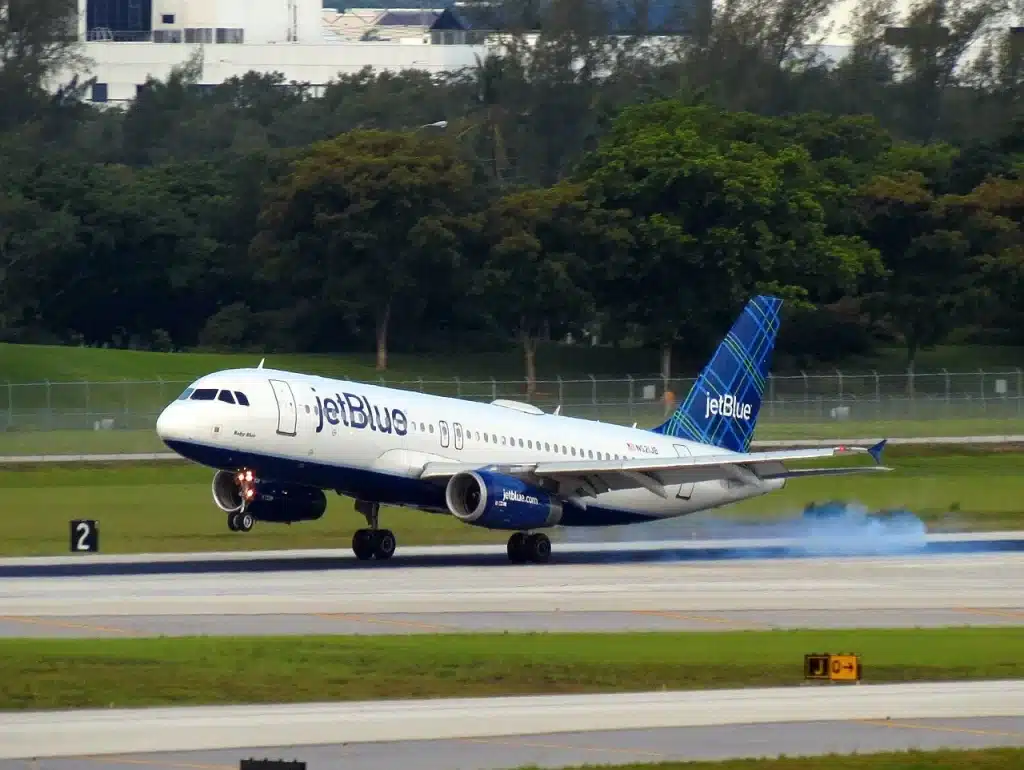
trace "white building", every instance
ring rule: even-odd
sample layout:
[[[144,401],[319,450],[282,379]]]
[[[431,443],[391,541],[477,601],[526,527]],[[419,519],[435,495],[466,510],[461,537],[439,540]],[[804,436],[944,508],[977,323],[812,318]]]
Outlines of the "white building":
[[[87,77],[96,77],[91,99],[96,102],[121,102],[131,100],[148,77],[166,79],[172,68],[185,62],[199,49],[203,54],[202,84],[217,84],[250,71],[281,72],[288,80],[322,86],[341,74],[357,72],[368,65],[377,70],[423,69],[429,71],[453,70],[474,65],[476,56],[484,56],[488,49],[485,45],[437,44],[464,39],[430,31],[443,15],[441,9],[352,9],[344,13],[322,8],[322,0],[79,0],[79,32],[88,66]]]

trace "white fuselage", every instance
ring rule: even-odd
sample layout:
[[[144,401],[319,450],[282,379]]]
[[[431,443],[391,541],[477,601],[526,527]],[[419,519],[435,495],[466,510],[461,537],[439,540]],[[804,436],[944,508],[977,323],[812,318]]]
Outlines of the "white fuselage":
[[[175,400],[159,418],[157,429],[162,439],[178,453],[211,467],[226,470],[257,466],[266,478],[333,489],[357,498],[436,511],[445,511],[443,485],[417,478],[427,463],[454,462],[485,465],[521,462],[661,458],[735,454],[718,447],[664,436],[640,429],[544,413],[525,404],[482,403],[270,369],[241,369],[219,372],[200,378],[185,392],[218,390],[213,400]],[[608,524],[677,516],[714,507],[782,488],[781,480],[747,484],[718,480],[673,485],[665,498],[643,488],[612,491],[577,501],[583,508],[602,513],[593,522]],[[221,401],[221,390],[244,393],[248,406]]]

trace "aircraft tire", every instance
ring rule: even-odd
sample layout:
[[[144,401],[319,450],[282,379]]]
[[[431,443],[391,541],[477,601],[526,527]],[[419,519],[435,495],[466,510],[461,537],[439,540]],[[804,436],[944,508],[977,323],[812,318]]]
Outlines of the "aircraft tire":
[[[352,549],[357,559],[365,561],[370,559],[374,556],[375,546],[376,545],[372,530],[366,529],[359,529],[354,533],[352,541]]]
[[[230,531],[235,532],[239,531],[239,515],[236,511],[227,515],[227,524]]]
[[[551,544],[549,538],[542,533],[533,533],[526,540],[526,551],[529,561],[536,563],[545,563],[549,561],[551,553]]]
[[[507,552],[509,561],[513,563],[524,563],[528,560],[526,551],[527,537],[525,533],[521,532],[517,532],[510,537],[507,544]]]
[[[375,532],[374,555],[378,560],[386,560],[391,558],[396,550],[397,542],[395,537],[392,531],[386,529]]]
[[[256,521],[253,515],[249,513],[239,513],[237,520],[237,529],[242,532],[247,532],[251,531]]]

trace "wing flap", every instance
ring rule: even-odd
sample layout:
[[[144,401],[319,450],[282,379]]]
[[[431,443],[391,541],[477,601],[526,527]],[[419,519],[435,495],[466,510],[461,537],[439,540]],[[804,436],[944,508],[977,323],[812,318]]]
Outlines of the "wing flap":
[[[880,458],[878,447],[839,447],[780,450],[744,454],[734,453],[681,457],[599,461],[544,461],[524,463],[495,464],[448,462],[430,462],[423,467],[419,477],[426,480],[446,480],[457,473],[482,470],[516,477],[534,483],[545,481],[557,487],[558,493],[591,496],[611,491],[642,488],[667,498],[666,486],[725,479],[745,485],[756,484],[760,481],[818,475],[841,475],[891,469],[876,466],[790,470],[785,467],[785,462],[806,460],[852,454],[871,454],[876,461]]]

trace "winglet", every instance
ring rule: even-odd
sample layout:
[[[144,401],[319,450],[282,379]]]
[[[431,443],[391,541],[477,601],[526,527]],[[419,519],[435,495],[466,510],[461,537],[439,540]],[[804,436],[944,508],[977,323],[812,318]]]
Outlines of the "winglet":
[[[262,369],[265,361],[265,358],[262,358],[257,368],[258,369]]]
[[[887,439],[883,439],[878,443],[867,450],[877,464],[881,464],[881,456],[884,448],[887,443]]]

